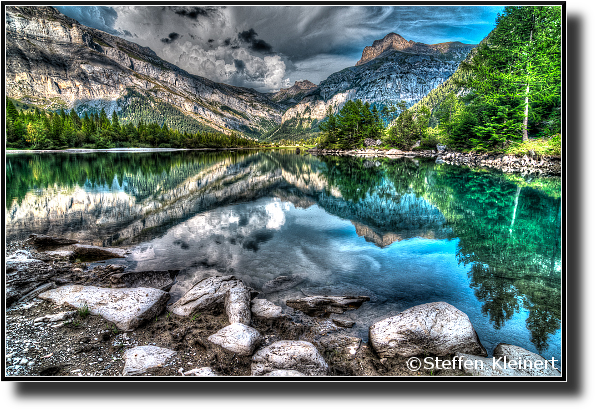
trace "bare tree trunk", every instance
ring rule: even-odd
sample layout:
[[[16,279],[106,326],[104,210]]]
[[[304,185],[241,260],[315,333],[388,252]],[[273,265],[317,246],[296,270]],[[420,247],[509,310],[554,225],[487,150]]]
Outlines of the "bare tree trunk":
[[[528,123],[529,103],[529,99],[530,83],[528,70],[529,60],[527,60],[527,81],[525,97],[525,104],[523,124],[522,133],[522,140],[523,142],[528,140]],[[531,30],[529,43],[529,47],[531,47],[532,43],[533,31]],[[532,56],[528,55],[526,59],[530,59]]]
[[[518,203],[521,190],[521,186],[518,186],[515,198],[514,207],[509,230],[510,236],[512,235],[512,232],[516,217]]]

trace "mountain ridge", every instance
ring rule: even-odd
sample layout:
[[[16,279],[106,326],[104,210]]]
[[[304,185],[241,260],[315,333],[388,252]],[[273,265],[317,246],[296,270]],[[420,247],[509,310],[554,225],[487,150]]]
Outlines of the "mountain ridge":
[[[393,32],[388,34],[382,39],[375,40],[372,45],[364,48],[361,59],[354,66],[360,66],[378,57],[388,50],[397,50],[407,53],[436,55],[450,53],[462,48],[468,51],[477,45],[463,43],[458,41],[452,42],[444,42],[431,45],[411,40],[408,41],[403,37]]]
[[[209,128],[227,133],[235,131],[250,135],[258,135],[263,132],[264,124],[280,123],[283,107],[254,90],[219,83],[191,74],[160,58],[152,50],[96,29],[82,25],[51,7],[9,6],[6,10],[6,81],[8,97],[49,108],[75,108],[98,109],[103,106],[108,113],[125,110],[129,107],[129,101],[123,98],[130,90],[140,93],[146,101],[144,106],[153,107],[155,101],[174,107],[184,115]]]

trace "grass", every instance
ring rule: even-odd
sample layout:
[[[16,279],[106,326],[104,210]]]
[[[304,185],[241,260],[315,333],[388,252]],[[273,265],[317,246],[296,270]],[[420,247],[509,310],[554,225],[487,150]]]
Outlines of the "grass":
[[[78,316],[83,319],[89,316],[90,314],[90,310],[86,303],[85,305],[80,308],[77,309]]]
[[[507,154],[522,156],[532,151],[538,156],[544,156],[548,155],[553,156],[557,156],[561,155],[561,135],[557,134],[550,139],[545,140],[540,138],[526,141],[527,142],[514,143],[505,150]]]

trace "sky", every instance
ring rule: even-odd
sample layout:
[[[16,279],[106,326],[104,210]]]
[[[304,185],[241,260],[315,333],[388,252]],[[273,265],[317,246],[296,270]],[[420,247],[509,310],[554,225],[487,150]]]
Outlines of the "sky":
[[[218,82],[253,88],[261,92],[273,92],[292,85],[295,81],[308,80],[317,84],[335,72],[356,64],[366,46],[392,32],[399,34],[406,39],[431,44],[450,41],[477,44],[493,29],[497,15],[504,9],[500,6],[213,6],[157,6],[56,6],[59,11],[87,26],[99,29],[152,49],[162,58],[193,74]]]

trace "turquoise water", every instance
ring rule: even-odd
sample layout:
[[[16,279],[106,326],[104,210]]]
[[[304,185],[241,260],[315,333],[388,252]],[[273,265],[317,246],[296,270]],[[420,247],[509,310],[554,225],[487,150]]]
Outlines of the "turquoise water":
[[[120,153],[8,155],[7,160],[7,237],[9,241],[37,233],[67,236],[92,244],[129,246],[132,253],[120,262],[135,270],[180,269],[182,273],[171,292],[176,299],[196,280],[214,273],[232,273],[259,291],[265,282],[281,275],[295,274],[304,277],[304,282],[289,290],[263,296],[281,305],[289,297],[324,291],[359,291],[372,297],[359,309],[345,314],[357,322],[351,333],[367,340],[368,325],[423,302],[447,301],[468,315],[489,354],[499,342],[521,346],[549,358],[561,359],[561,332],[560,179],[526,177],[410,159],[372,160],[301,155],[282,151],[225,152]]]

